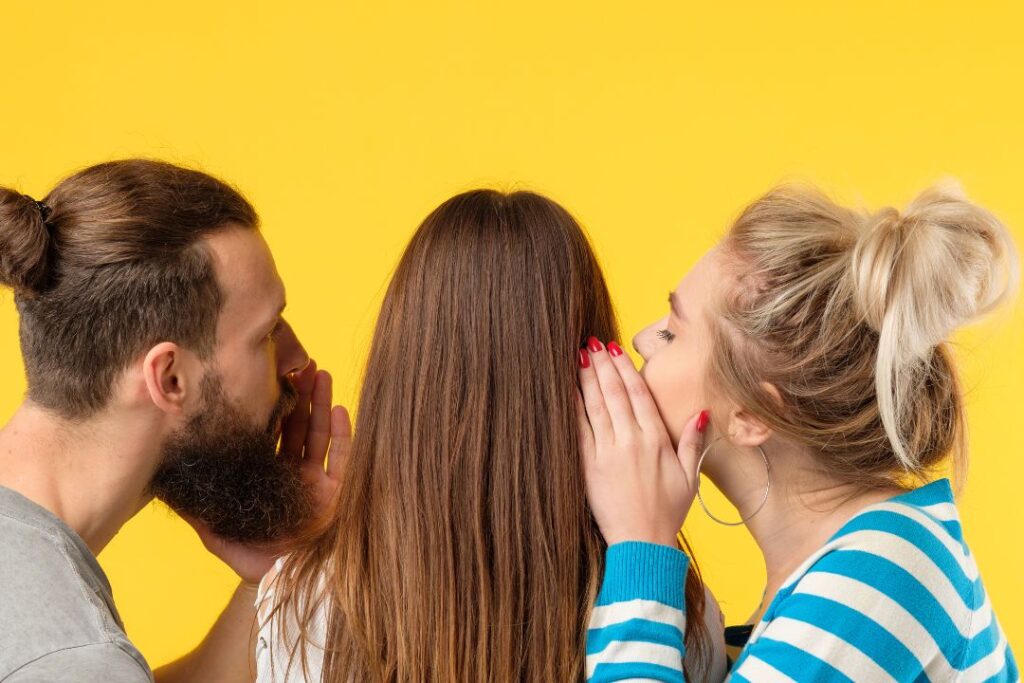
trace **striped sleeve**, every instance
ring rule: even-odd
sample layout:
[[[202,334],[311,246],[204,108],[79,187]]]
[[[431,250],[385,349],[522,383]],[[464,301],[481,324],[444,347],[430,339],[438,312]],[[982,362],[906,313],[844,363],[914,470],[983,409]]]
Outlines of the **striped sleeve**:
[[[685,654],[685,580],[689,559],[681,550],[667,546],[636,542],[626,542],[612,545],[607,549],[604,579],[588,628],[586,655],[587,680],[591,683],[634,680],[661,681],[671,683],[684,681],[682,664]]]

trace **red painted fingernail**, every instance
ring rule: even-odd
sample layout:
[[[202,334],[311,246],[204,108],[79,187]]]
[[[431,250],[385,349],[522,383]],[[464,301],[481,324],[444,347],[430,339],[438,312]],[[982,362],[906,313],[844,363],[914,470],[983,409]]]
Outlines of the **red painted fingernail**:
[[[622,349],[615,341],[611,341],[607,344],[607,348],[611,356],[616,357],[620,356],[624,353]]]
[[[580,349],[578,358],[579,364],[581,368],[587,368],[590,366],[590,362],[589,355],[586,349]]]
[[[603,350],[603,345],[597,338],[592,336],[588,340],[588,347],[591,352],[599,352]]]
[[[706,410],[702,410],[699,415],[696,424],[696,428],[699,433],[703,433],[705,430],[710,420],[710,413]]]

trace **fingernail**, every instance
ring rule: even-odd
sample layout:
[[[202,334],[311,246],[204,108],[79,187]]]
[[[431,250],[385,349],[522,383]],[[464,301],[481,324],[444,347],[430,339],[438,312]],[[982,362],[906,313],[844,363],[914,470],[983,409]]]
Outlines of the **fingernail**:
[[[597,338],[592,336],[588,340],[588,347],[591,352],[599,352],[603,350],[603,345]]]
[[[710,413],[706,410],[702,410],[699,415],[696,424],[696,428],[699,433],[703,433],[705,430],[710,420]]]
[[[590,366],[590,362],[589,355],[586,349],[580,349],[578,358],[579,364],[581,368],[587,368]]]
[[[610,341],[607,345],[607,349],[611,356],[616,357],[623,355],[623,351],[619,345],[614,341]]]

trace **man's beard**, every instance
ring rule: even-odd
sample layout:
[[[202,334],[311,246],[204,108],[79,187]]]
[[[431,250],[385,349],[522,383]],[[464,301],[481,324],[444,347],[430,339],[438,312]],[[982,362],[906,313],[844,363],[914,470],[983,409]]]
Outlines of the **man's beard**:
[[[173,435],[165,445],[162,460],[151,483],[151,492],[176,511],[203,522],[222,539],[247,543],[261,543],[279,540],[297,531],[309,520],[312,508],[311,499],[301,479],[298,467],[277,456],[278,427],[295,406],[295,390],[287,379],[281,381],[281,395],[266,426],[255,426],[229,400],[217,375],[207,375],[201,384],[202,400],[200,408],[186,426]]]

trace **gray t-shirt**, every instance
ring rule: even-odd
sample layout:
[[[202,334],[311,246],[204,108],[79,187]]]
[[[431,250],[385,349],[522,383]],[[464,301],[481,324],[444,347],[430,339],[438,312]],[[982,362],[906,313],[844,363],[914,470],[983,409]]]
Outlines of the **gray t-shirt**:
[[[114,604],[110,585],[95,557],[80,537],[55,515],[10,489],[0,486],[0,683],[57,683],[66,682],[131,683],[152,683],[153,676],[144,658],[128,639]]]

